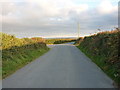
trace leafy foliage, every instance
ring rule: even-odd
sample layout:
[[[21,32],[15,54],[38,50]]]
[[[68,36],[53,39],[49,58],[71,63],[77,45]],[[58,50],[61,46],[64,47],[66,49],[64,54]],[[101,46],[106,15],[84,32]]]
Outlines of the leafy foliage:
[[[2,41],[1,42],[1,48],[0,48],[2,52],[2,70],[3,78],[7,76],[15,71],[24,65],[30,62],[34,59],[41,55],[47,51],[48,51],[48,48],[44,42],[45,40],[41,38],[23,38],[21,39],[17,38],[14,36],[3,33],[0,33]]]
[[[99,66],[100,66],[103,71],[104,71],[112,78],[118,83],[120,84],[120,61],[119,52],[120,40],[119,36],[120,38],[120,32],[118,28],[117,30],[102,32],[101,32],[97,34],[95,34],[91,36],[85,37],[78,47],[79,48],[88,56]]]

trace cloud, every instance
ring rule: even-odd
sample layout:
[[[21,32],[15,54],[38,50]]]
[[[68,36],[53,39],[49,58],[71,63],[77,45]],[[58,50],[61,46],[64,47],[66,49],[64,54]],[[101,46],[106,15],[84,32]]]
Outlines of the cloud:
[[[23,6],[22,6],[20,2],[18,3],[4,3],[3,6],[3,13],[2,11],[3,18],[3,22],[9,23],[22,24],[23,26],[27,25],[25,26],[31,26],[29,27],[34,26],[32,27],[37,26],[43,25],[41,26],[51,25],[47,23],[51,23],[51,18],[53,19],[56,24],[57,22],[55,21],[65,21],[71,18],[72,14],[72,13],[76,13],[79,14],[79,13],[87,10],[88,9],[88,5],[84,4],[78,5],[74,4],[71,0],[62,0],[58,1],[54,0],[43,0],[45,1],[39,0],[29,1],[27,0]],[[51,26],[53,24],[52,22]]]
[[[103,2],[99,4],[101,5],[98,6],[98,10],[100,14],[109,14],[117,11],[118,7],[119,6],[113,6],[111,2],[107,0],[103,0],[105,1],[101,1]]]
[[[96,8],[90,8],[90,5],[92,4],[86,3],[81,3],[80,0],[33,0],[25,0],[22,2],[18,2],[19,0],[18,1],[9,3],[3,3],[2,5],[3,11],[1,14],[3,19],[2,24],[3,22],[3,32],[4,32],[12,34],[16,34],[18,36],[22,35],[33,36],[37,35],[45,37],[52,37],[52,35],[55,37],[59,36],[59,37],[63,35],[63,36],[67,35],[68,36],[77,36],[77,23],[79,20],[80,24],[80,31],[82,36],[87,35],[90,33],[94,33],[101,25],[104,29],[110,29],[115,26],[117,26],[117,6],[112,4],[111,0],[110,1],[106,0],[105,1],[103,0],[102,1],[98,6],[96,4]],[[92,1],[96,2],[95,0]],[[88,2],[90,1],[85,1]],[[75,3],[78,2],[80,3]],[[25,33],[27,34],[22,34]],[[100,0],[96,0],[98,1]]]

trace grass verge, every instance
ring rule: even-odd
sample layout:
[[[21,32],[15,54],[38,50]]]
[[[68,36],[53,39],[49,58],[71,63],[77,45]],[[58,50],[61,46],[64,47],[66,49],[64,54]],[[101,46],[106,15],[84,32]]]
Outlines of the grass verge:
[[[29,63],[33,61],[34,60],[48,51],[49,51],[49,48],[42,48],[38,49],[32,49],[24,51],[24,54],[16,54],[12,56],[13,57],[3,62],[2,63],[2,79],[3,79],[8,76],[12,74],[16,71],[24,66]]]
[[[106,58],[103,56],[95,55],[95,56],[91,54],[92,52],[87,49],[82,47],[83,46],[77,46],[77,48],[78,48],[87,56],[96,64],[98,65],[96,66],[98,66],[111,78],[115,81],[114,85],[115,83],[115,86],[120,87],[119,84],[120,86],[120,78],[115,75],[114,73],[118,72],[117,71],[115,67],[110,65],[107,63],[105,61]]]

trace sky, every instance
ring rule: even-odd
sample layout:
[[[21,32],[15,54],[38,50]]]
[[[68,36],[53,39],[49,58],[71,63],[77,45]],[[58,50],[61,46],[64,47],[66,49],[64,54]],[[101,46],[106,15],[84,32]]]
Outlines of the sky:
[[[85,36],[99,32],[98,29],[101,29],[101,31],[112,30],[116,27],[118,27],[118,1],[120,0],[0,0],[0,27],[2,31],[2,32],[14,35],[19,38],[30,37],[41,37],[46,38],[65,37],[77,37],[78,35],[78,22],[80,26],[80,32],[79,36]]]

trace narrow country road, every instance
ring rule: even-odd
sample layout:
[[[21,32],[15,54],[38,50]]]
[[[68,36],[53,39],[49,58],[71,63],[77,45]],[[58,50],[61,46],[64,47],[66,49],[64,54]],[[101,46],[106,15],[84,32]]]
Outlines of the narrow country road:
[[[52,45],[50,46],[51,50],[47,53],[42,56],[36,60],[27,65],[16,72],[10,76],[3,80],[3,88],[113,88],[113,82],[107,75],[103,73],[101,69],[98,67],[87,57],[78,49],[75,46],[71,45],[63,44],[65,45]]]

